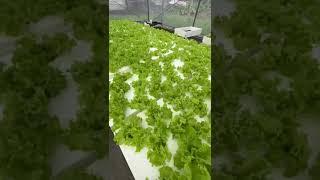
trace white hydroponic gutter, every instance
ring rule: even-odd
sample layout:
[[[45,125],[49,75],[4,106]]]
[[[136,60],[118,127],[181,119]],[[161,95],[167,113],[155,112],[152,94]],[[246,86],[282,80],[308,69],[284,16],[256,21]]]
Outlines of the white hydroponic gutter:
[[[120,148],[131,171],[133,175],[136,180],[143,180],[147,178],[147,177],[151,180],[156,180],[159,176],[159,171],[157,167],[153,166],[152,165],[149,161],[147,157],[147,153],[148,149],[147,148],[143,148],[140,152],[135,152],[135,147],[124,145],[119,145]],[[112,119],[110,119],[109,124],[110,127],[112,127],[113,123]],[[115,135],[114,131],[113,134]]]
[[[155,180],[159,178],[160,172],[159,174],[159,169],[151,164],[148,159],[147,156],[148,149],[147,148],[143,148],[140,152],[135,152],[135,147],[131,146],[123,145],[119,145],[120,148],[132,173],[135,179],[138,180],[144,180],[147,178],[150,180]],[[168,147],[170,152],[174,155],[178,148],[177,142],[170,136],[167,142]],[[173,158],[172,158],[168,165],[172,167],[174,166],[173,163]],[[113,121],[111,118],[109,121],[109,126],[112,127],[113,125]],[[143,117],[145,113],[139,113],[138,116]],[[128,111],[127,114],[131,114],[136,111]],[[113,132],[114,136],[117,132]]]
[[[131,146],[123,145],[119,145],[120,148],[132,173],[135,179],[139,180],[143,180],[147,178],[151,179],[149,180],[157,180],[160,174],[158,168],[152,165],[149,161],[147,157],[148,148],[143,148],[140,152],[136,152],[135,147]],[[167,143],[169,149],[172,154],[176,154],[175,153],[178,148],[177,142],[170,137]],[[132,87],[126,94],[126,98],[129,100],[134,98],[134,91]],[[136,115],[143,119],[143,126],[148,126],[145,120],[147,118],[144,112],[141,112]],[[126,117],[137,111],[132,109],[127,109],[126,113]],[[131,82],[137,80],[137,76],[133,76],[133,78],[131,78],[126,82],[131,85]],[[113,125],[113,119],[109,119],[109,126],[112,127]],[[159,106],[163,105],[163,103],[162,99],[161,99],[157,101]],[[110,80],[112,82],[113,74],[109,74]],[[173,165],[173,161],[170,162],[171,168]],[[126,68],[122,68],[122,70],[126,71],[127,69]],[[113,132],[114,136],[117,132]]]
[[[147,149],[145,148],[143,149],[139,152],[135,152],[135,148],[130,146],[120,145],[121,150],[124,156],[133,175],[136,180],[143,180],[147,178],[147,177],[151,180],[156,180],[159,176],[159,170],[154,166],[150,163],[147,157]]]
[[[135,152],[135,147],[131,146],[123,145],[119,145],[120,148],[133,175],[136,180],[144,180],[147,178],[150,180],[156,180],[160,177],[159,168],[152,165],[148,160],[147,155],[148,149],[144,148],[139,152]],[[166,164],[174,169],[175,169],[174,165],[173,158],[178,148],[178,145],[175,139],[172,138],[172,135],[170,135],[167,141],[168,148],[172,155],[172,159]],[[130,101],[134,98],[134,90],[132,86],[129,91],[125,94],[126,98]],[[144,112],[140,112],[136,115],[142,118],[142,125],[148,127],[147,122],[144,120],[147,118]],[[131,86],[131,82],[138,80],[138,76],[134,75],[125,82]],[[130,71],[130,66],[124,66],[126,67],[120,68],[118,72],[125,72]],[[208,113],[210,112],[211,106],[211,100],[209,99],[204,100],[208,108]],[[126,117],[136,112],[136,110],[127,108],[126,113]],[[174,60],[174,66],[180,66],[184,63],[179,60]],[[111,84],[115,73],[109,73],[109,80]],[[160,107],[164,104],[163,100],[161,97],[157,102]],[[113,119],[109,119],[109,125],[112,129],[113,123]],[[180,112],[174,112],[172,108],[173,115],[178,115]],[[205,119],[195,118],[200,122]],[[210,74],[207,79],[211,80]],[[112,132],[114,135],[118,132]],[[151,99],[155,97],[150,96]],[[170,108],[170,105],[167,106]],[[110,99],[110,93],[109,96]]]
[[[135,147],[131,146],[123,145],[119,145],[120,148],[131,171],[133,175],[136,180],[144,180],[148,177],[151,180],[156,180],[159,176],[159,170],[148,161],[147,154],[148,150],[147,148],[143,148],[140,152],[135,152]],[[132,88],[128,91],[131,92],[126,94],[128,100],[129,99],[133,99],[134,95],[134,90],[133,92]],[[127,116],[135,112],[135,110],[128,109],[130,110],[126,111],[126,116]],[[114,74],[113,73],[109,73],[109,80],[111,83],[114,76]],[[113,119],[109,119],[109,125],[112,129],[113,123]],[[120,71],[126,71],[130,69],[126,68],[121,68]],[[143,118],[144,114],[145,113],[139,113]],[[115,137],[116,132],[112,131]],[[136,80],[136,78],[134,78],[130,81],[132,81]]]

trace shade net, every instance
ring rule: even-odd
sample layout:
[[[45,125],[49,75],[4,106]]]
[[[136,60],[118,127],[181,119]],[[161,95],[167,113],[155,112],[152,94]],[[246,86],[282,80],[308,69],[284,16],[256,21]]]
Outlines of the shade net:
[[[149,20],[161,22],[165,25],[173,28],[180,27],[193,26],[202,28],[202,35],[209,35],[211,32],[211,0],[148,0],[109,0],[109,19],[126,19],[136,21],[140,21]],[[195,18],[197,7],[199,6],[198,13]]]

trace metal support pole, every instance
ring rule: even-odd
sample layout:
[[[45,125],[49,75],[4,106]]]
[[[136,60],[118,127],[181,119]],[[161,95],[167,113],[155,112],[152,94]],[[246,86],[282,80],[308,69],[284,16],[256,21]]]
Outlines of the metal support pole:
[[[125,0],[126,8],[128,11],[129,9],[128,0]]]
[[[150,20],[150,13],[149,10],[150,12],[149,0],[147,0],[147,13],[148,23]]]
[[[201,0],[199,0],[198,3],[195,15],[193,23],[192,27],[193,26],[194,28],[195,22],[197,17],[200,4]]]
[[[163,22],[164,10],[164,0],[162,0],[162,8],[161,12],[162,10],[161,19],[161,23],[163,26]]]

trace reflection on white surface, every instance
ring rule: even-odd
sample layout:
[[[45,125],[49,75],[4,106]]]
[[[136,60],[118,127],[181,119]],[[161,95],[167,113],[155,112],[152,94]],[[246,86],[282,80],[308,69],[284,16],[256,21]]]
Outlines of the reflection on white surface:
[[[0,35],[0,63],[3,63],[5,65],[4,69],[5,69],[12,65],[12,60],[11,62],[14,52],[14,51],[16,47],[16,39],[12,37],[9,37]]]
[[[109,175],[108,172],[107,170],[106,172],[106,164],[108,164],[108,157],[106,156],[102,159],[100,159],[95,162],[92,164],[86,169],[88,173],[98,176],[99,176],[104,180],[108,180]]]
[[[197,121],[198,122],[200,123],[207,120],[206,117],[201,117],[198,115],[196,115],[195,118]]]
[[[44,35],[44,34],[48,35],[52,35],[56,33],[68,33],[72,32],[72,28],[71,24],[67,24],[62,17],[56,16],[48,16],[44,17],[37,22],[36,23],[32,23],[29,28],[29,31],[37,35]]]
[[[109,120],[109,125],[112,129],[114,123],[112,118],[110,119]]]
[[[125,98],[130,102],[133,100],[134,96],[134,89],[131,85],[129,91],[125,93]]]
[[[162,98],[158,100],[157,99],[157,104],[161,107],[163,107],[164,103],[163,98]]]
[[[167,77],[163,75],[161,77],[161,83],[162,83],[167,80]]]
[[[136,109],[127,108],[125,112],[125,116],[127,117],[131,115],[137,111]]]
[[[156,49],[158,48],[153,47],[149,49],[149,52],[153,52],[159,49]]]
[[[155,99],[155,97],[151,95],[150,94],[149,89],[146,89],[147,98],[150,99]]]
[[[320,64],[320,46],[318,45],[314,45],[314,46],[311,52],[313,58],[317,59]]]
[[[177,74],[182,80],[185,79],[184,74],[183,76],[183,72],[182,74],[179,70],[175,69],[174,70]]]
[[[170,50],[164,54],[163,55],[164,57],[169,55],[173,53],[175,51]]]
[[[120,73],[124,73],[131,72],[132,71],[130,67],[129,66],[125,66],[121,68],[117,71]]]
[[[87,62],[91,58],[93,54],[91,51],[91,43],[84,41],[76,41],[76,45],[68,52],[58,57],[48,65],[57,68],[65,74],[66,80],[66,86],[64,90],[59,94],[50,100],[48,107],[49,114],[57,116],[59,120],[60,124],[62,128],[68,128],[71,120],[75,118],[77,113],[79,109],[79,104],[78,99],[79,91],[77,83],[74,80],[70,72],[68,72],[73,64],[77,62]]]
[[[182,60],[178,59],[174,59],[172,63],[175,68],[183,67],[184,63]]]
[[[140,112],[136,115],[142,119],[141,124],[143,126],[141,127],[145,129],[152,126],[149,126],[146,120],[148,118],[145,113],[145,111],[141,112]]]
[[[58,145],[54,151],[54,153],[50,160],[50,165],[52,170],[52,174],[55,175],[56,175],[62,171],[64,169],[74,163],[79,161],[81,159],[87,157],[89,153],[79,150],[70,150],[67,146],[63,145]]]
[[[207,105],[208,112],[207,113],[209,114],[211,110],[211,100],[212,99],[209,98],[205,99],[204,103]]]
[[[149,180],[155,180],[160,176],[159,171],[157,167],[152,166],[147,157],[147,150],[148,149],[144,148],[139,152],[135,152],[135,148],[130,146],[123,145],[119,145],[132,173],[136,180],[145,180],[148,176]]]
[[[152,56],[151,60],[155,60],[159,59],[159,56]]]
[[[68,128],[70,123],[72,119],[76,118],[76,115],[79,109],[79,105],[78,100],[79,91],[76,83],[72,78],[70,74],[67,74],[66,77],[67,83],[66,87],[61,93],[54,97],[50,99],[50,101],[48,105],[48,111],[50,115],[57,116],[59,120],[60,124],[62,128]]]
[[[139,79],[138,75],[135,74],[125,82],[130,85],[132,84],[132,82],[139,80]]]
[[[109,80],[110,84],[111,84],[115,75],[114,73],[109,73]]]
[[[170,134],[168,139],[167,141],[167,145],[169,150],[172,155],[172,156],[171,160],[167,163],[168,166],[174,169],[176,169],[176,167],[174,165],[174,157],[178,149],[178,144],[176,140],[174,139],[173,138],[172,134]]]
[[[159,62],[159,65],[163,71],[164,65],[164,63],[163,62]]]

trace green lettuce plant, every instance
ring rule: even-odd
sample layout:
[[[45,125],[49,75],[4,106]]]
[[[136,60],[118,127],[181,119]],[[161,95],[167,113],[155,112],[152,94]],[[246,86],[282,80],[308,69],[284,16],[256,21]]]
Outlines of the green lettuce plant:
[[[210,63],[211,54],[210,47],[199,44],[194,41],[189,41],[164,31],[153,29],[137,23],[128,21],[115,20],[110,22],[109,49],[109,73],[114,73],[109,85],[110,101],[110,118],[113,122],[112,129],[115,134],[115,139],[118,144],[123,144],[135,147],[138,152],[143,148],[148,148],[147,156],[152,165],[160,169],[160,179],[172,180],[179,179],[202,180],[211,179],[210,171],[211,165],[211,122],[208,117],[209,109],[205,103],[211,96],[211,92],[209,76],[211,72]],[[177,141],[178,148],[174,155],[167,143],[170,136]],[[126,95],[133,87],[134,95],[132,100],[127,100]],[[137,110],[132,114],[126,117],[126,112],[128,108]],[[138,78],[129,85],[128,80],[135,76]],[[174,61],[180,61],[180,66],[175,69]],[[142,112],[146,114],[146,120],[138,114]],[[196,121],[197,116],[201,117],[202,121]],[[159,101],[163,101],[163,105],[159,105]],[[168,164],[172,159],[173,165]],[[123,72],[123,68],[129,69]],[[178,74],[182,73],[183,77]]]
[[[214,17],[214,27],[221,29],[225,32],[226,36],[232,39],[236,48],[240,52],[234,57],[229,57],[222,47],[213,44],[214,82],[213,124],[214,128],[212,140],[212,145],[215,155],[213,159],[214,164],[213,175],[216,179],[266,179],[273,169],[282,169],[282,175],[286,177],[293,177],[305,172],[309,172],[310,177],[317,178],[317,161],[313,166],[308,164],[312,151],[307,132],[301,130],[302,125],[307,121],[301,118],[305,115],[319,115],[319,92],[318,88],[320,75],[319,64],[311,55],[312,44],[319,43],[319,22],[314,18],[319,16],[319,12],[313,8],[319,6],[319,1],[311,0],[303,3],[298,1],[277,1],[273,0],[263,3],[259,0],[249,1],[235,1],[237,9],[228,17]],[[239,102],[242,96],[253,98],[254,111]],[[215,157],[228,157],[227,162],[215,163]],[[280,88],[283,77],[288,79],[288,88]],[[273,78],[267,78],[270,71],[280,75]]]

